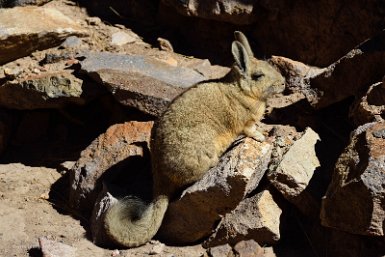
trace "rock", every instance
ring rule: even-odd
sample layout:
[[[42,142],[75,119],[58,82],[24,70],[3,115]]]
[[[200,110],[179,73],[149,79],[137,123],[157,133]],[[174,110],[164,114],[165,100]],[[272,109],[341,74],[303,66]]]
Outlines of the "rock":
[[[0,43],[2,46],[0,49],[0,65],[4,64],[13,60],[29,55],[34,51],[50,48],[58,45],[65,39],[70,36],[84,36],[87,34],[79,25],[56,9],[28,6],[30,7],[17,7],[9,9],[0,9],[0,25],[1,29],[0,38]]]
[[[310,80],[315,77],[323,73],[328,69],[324,68],[321,68],[313,66],[307,65],[301,62],[292,60],[288,58],[279,56],[272,56],[270,63],[277,67],[285,78],[286,82],[286,91],[290,91],[292,93],[287,96],[283,96],[272,98],[268,101],[269,105],[278,108],[282,108],[293,104],[305,98],[305,97],[309,100],[317,97],[315,90],[311,87]],[[278,102],[279,104],[275,103]]]
[[[0,86],[0,105],[12,109],[26,110],[46,108],[60,108],[70,104],[83,104],[85,100],[81,98],[82,90],[82,81],[67,71],[62,71],[54,73],[48,72],[37,75],[32,75],[26,78],[8,81]]]
[[[111,37],[111,44],[117,46],[121,46],[126,44],[135,42],[137,39],[131,35],[127,33],[122,31],[118,31],[118,32],[113,33]]]
[[[309,5],[307,1],[301,0],[294,3],[280,0],[265,1],[239,1],[213,0],[209,1],[201,0],[190,1],[168,0],[162,0],[159,9],[157,22],[166,24],[167,28],[172,29],[174,35],[181,35],[172,41],[183,41],[182,49],[210,57],[210,59],[217,60],[226,57],[230,58],[230,46],[234,30],[241,30],[248,35],[257,56],[281,55],[313,65],[321,67],[327,66],[342,56],[361,42],[382,31],[383,14],[385,7],[382,3],[374,2],[351,1],[348,6],[342,2],[332,2],[328,0],[320,0]],[[249,24],[242,26],[238,23]],[[176,46],[176,51],[180,52]]]
[[[158,241],[152,241],[151,244],[152,244],[152,248],[149,253],[149,255],[156,255],[160,254],[164,251],[165,247],[165,244],[161,243]]]
[[[247,137],[244,142],[236,145],[222,157],[218,165],[209,170],[202,179],[185,190],[180,198],[174,202],[170,203],[158,235],[163,241],[179,244],[186,244],[195,242],[204,238],[210,235],[215,227],[221,216],[235,208],[242,199],[256,188],[264,173],[270,160],[271,146],[268,142],[260,143]]]
[[[375,236],[384,236],[383,226],[385,218],[384,204],[385,166],[385,139],[381,136],[385,128],[385,122],[375,122],[363,125],[359,127],[352,133],[350,143],[346,148],[337,161],[332,179],[326,194],[322,200],[321,219],[322,225],[355,234]]]
[[[157,40],[159,44],[159,48],[162,50],[170,52],[174,52],[173,46],[172,45],[170,41],[166,39],[162,38],[159,37]]]
[[[362,97],[357,99],[353,104],[349,115],[357,126],[362,125],[366,123],[377,121],[381,121],[385,119],[385,86],[384,82],[379,82],[370,86],[367,92]]]
[[[82,152],[80,157],[70,172],[70,205],[75,209],[79,211],[89,213],[93,208],[96,198],[101,190],[101,175],[105,181],[108,171],[114,168],[119,170],[123,170],[123,174],[140,176],[136,173],[142,173],[146,166],[142,163],[150,163],[146,158],[149,158],[148,147],[153,122],[137,122],[133,121],[111,126],[107,131],[92,142],[91,145]],[[124,179],[119,177],[119,172],[110,172],[112,176],[112,183],[121,180],[123,185],[128,182]]]
[[[182,67],[174,67],[158,60],[143,56],[131,56],[107,53],[87,53],[85,60],[81,61],[81,69],[96,81],[105,85],[113,94],[116,99],[124,105],[134,107],[146,113],[157,116],[161,114],[169,103],[186,88],[205,79],[205,77],[193,70]]]
[[[148,0],[139,0],[117,1],[113,1],[107,2],[103,0],[95,0],[91,1],[85,0],[78,1],[83,5],[81,6],[86,6],[89,12],[106,20],[115,20],[120,17],[124,22],[128,19],[138,24],[142,24],[148,26],[160,25],[155,20],[159,4],[158,1]]]
[[[235,252],[239,255],[236,256],[243,257],[263,257],[264,255],[264,251],[262,247],[256,242],[253,240],[249,240],[245,241],[242,241],[236,244],[234,247]]]
[[[118,199],[113,196],[110,192],[111,188],[109,188],[104,184],[102,189],[99,194],[95,200],[95,203],[90,220],[90,231],[91,229],[92,242],[97,245],[107,247],[115,245],[108,235],[105,230],[105,225],[104,221],[105,215],[108,209],[113,205],[118,202]]]
[[[35,5],[39,6],[49,2],[51,0],[4,0],[0,1],[0,8],[3,7],[11,7],[22,6]]]
[[[294,204],[305,214],[309,214],[314,217],[318,215],[319,208],[317,203],[308,192],[305,191],[315,171],[320,164],[315,151],[315,145],[320,139],[317,133],[314,132],[311,128],[307,128],[301,138],[296,141],[283,156],[281,161],[276,169],[270,170],[267,176],[272,185],[288,200]]]
[[[350,97],[356,95],[362,87],[367,87],[372,84],[381,80],[384,73],[382,69],[376,67],[383,67],[385,64],[385,30],[378,35],[362,43],[348,53],[337,61],[329,66],[325,72],[318,75],[310,80],[311,87],[315,90],[317,96],[309,99],[310,103],[317,108],[322,108]]]
[[[206,1],[194,1],[190,2],[186,1],[168,0],[162,0],[162,3],[171,6],[183,15],[190,16],[195,16],[200,18],[217,20],[231,23],[244,25],[245,24],[250,24],[256,21],[257,16],[255,15],[257,7],[255,6],[254,2],[250,1],[246,2],[237,0],[237,1],[222,0]]]
[[[82,45],[83,42],[82,39],[76,36],[72,36],[68,37],[62,42],[60,46],[66,49],[76,48]]]
[[[233,254],[232,247],[228,244],[223,244],[225,245],[221,245],[209,248],[208,251],[210,257],[234,257],[234,252]]]
[[[100,18],[98,17],[87,17],[86,20],[87,24],[90,25],[100,25],[102,22]]]
[[[63,243],[58,242],[51,240],[48,239],[44,237],[40,237],[39,240],[39,244],[42,252],[42,256],[45,257],[75,257],[76,255],[76,249],[70,246]]]
[[[254,196],[241,201],[235,209],[223,217],[212,236],[205,242],[205,245],[212,246],[228,243],[234,245],[243,240],[253,239],[260,244],[272,244],[276,242],[280,239],[280,218],[282,211],[274,200],[272,194],[267,190],[263,190],[263,191]]]

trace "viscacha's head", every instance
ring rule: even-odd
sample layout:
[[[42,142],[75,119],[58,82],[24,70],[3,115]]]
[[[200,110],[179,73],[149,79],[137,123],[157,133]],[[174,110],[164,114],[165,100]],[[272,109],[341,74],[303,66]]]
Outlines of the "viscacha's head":
[[[242,32],[236,31],[235,34],[235,40],[232,44],[232,52],[235,62],[233,68],[233,72],[237,74],[237,78],[240,86],[244,93],[250,96],[263,100],[275,94],[283,92],[285,88],[285,78],[271,65],[268,62],[255,58],[249,44],[247,39]]]

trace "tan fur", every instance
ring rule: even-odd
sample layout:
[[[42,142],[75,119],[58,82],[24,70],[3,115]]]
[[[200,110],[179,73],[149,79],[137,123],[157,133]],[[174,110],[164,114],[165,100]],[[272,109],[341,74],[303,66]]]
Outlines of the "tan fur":
[[[152,155],[154,186],[154,202],[146,207],[130,202],[120,203],[112,207],[106,216],[106,231],[117,243],[129,247],[143,244],[152,238],[160,226],[170,198],[175,197],[184,188],[200,179],[209,169],[217,164],[220,157],[241,133],[260,141],[265,138],[256,128],[255,123],[261,119],[265,110],[266,99],[274,94],[284,91],[284,79],[269,63],[255,59],[245,36],[239,32],[235,32],[235,40],[232,45],[232,51],[235,61],[234,66],[226,76],[219,80],[200,83],[192,87],[176,99],[172,103],[159,120],[153,131],[153,138],[151,147]],[[132,213],[141,208],[145,208],[138,220],[131,221]]]

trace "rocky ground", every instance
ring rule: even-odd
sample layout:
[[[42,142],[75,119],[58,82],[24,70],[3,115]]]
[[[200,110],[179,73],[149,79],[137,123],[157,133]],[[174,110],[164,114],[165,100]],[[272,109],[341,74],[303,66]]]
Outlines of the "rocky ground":
[[[385,7],[379,1],[339,3],[322,0],[309,4],[305,0],[290,4],[279,1],[261,1],[254,3],[221,0],[192,2],[165,0],[121,1],[17,0],[0,0],[0,256],[211,256],[269,257],[310,256],[322,257],[337,256],[385,256],[384,230],[385,140],[385,88],[383,80],[385,63],[385,35],[383,31]],[[116,199],[132,194],[151,200],[151,182],[149,139],[153,123],[173,98],[195,83],[223,76],[231,63],[230,46],[234,29],[246,32],[257,57],[266,57],[286,77],[286,90],[269,101],[265,118],[259,126],[267,138],[264,143],[242,138],[226,152],[217,166],[212,168],[203,179],[185,189],[180,198],[171,203],[159,232],[153,241],[135,249],[125,249],[113,244],[103,229],[103,214]]]

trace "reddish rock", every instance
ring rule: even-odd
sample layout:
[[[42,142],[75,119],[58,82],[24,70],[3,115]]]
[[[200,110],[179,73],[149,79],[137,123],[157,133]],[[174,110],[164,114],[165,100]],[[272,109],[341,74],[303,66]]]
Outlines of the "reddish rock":
[[[385,165],[385,122],[375,122],[366,124],[357,128],[352,134],[351,141],[339,158],[336,164],[332,180],[322,202],[321,217],[322,225],[355,234],[375,236],[384,236],[383,226],[385,218],[385,208],[383,203],[385,196]]]
[[[137,122],[133,121],[122,124],[117,124],[112,126],[103,134],[93,141],[89,147],[82,152],[80,157],[70,172],[70,181],[71,185],[70,192],[70,203],[72,207],[80,211],[91,212],[98,194],[101,189],[101,177],[105,172],[123,161],[129,161],[130,157],[137,157],[142,158],[148,152],[148,148],[153,122]],[[127,164],[123,163],[123,167],[119,167],[126,173],[136,174],[144,171],[139,167],[126,167]],[[118,174],[111,174],[114,176],[118,176]]]

